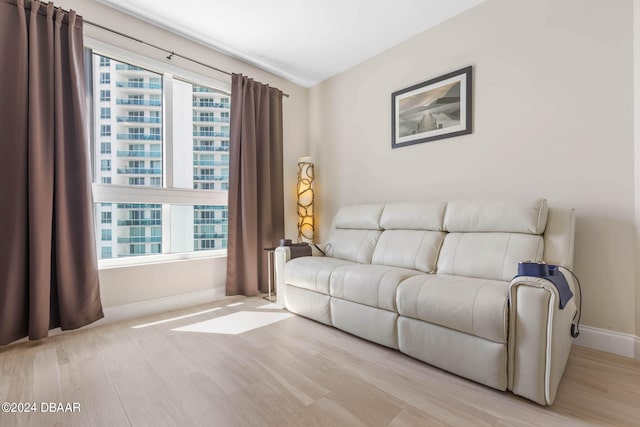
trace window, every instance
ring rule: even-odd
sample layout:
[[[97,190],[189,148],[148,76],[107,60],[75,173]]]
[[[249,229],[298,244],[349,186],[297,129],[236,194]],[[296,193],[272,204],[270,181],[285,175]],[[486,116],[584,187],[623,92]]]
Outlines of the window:
[[[199,129],[199,133],[197,130],[195,131],[196,135],[201,136],[214,136],[215,128],[216,127],[210,126],[200,126]]]
[[[102,227],[96,230],[98,253],[103,259],[112,258],[114,263],[128,257],[155,254],[165,255],[226,248],[226,233],[220,229],[203,231],[195,228],[202,221],[214,221],[205,225],[220,225],[227,222],[221,215],[227,208],[227,194],[220,186],[227,165],[217,152],[226,150],[223,142],[228,139],[219,123],[229,124],[229,95],[208,85],[199,85],[180,80],[177,72],[163,73],[164,64],[143,58],[136,64],[135,54],[125,63],[93,53],[91,64],[93,68],[109,65],[111,69],[90,73],[94,80],[87,85],[92,101],[94,130],[90,134],[100,142],[94,142],[93,164],[100,167],[100,174],[94,173],[94,211]],[[99,89],[101,84],[115,84],[116,90]],[[197,118],[203,118],[202,126],[192,127]],[[188,80],[194,81],[194,73],[188,73]]]
[[[143,79],[141,78],[131,78],[128,80],[128,84],[127,86],[131,88],[142,88],[143,86]]]
[[[200,243],[200,249],[214,249],[215,247],[215,240],[201,240]]]
[[[223,190],[227,190],[228,192],[229,184],[227,182],[223,182],[222,184],[221,182],[221,189]]]
[[[198,183],[194,184],[195,189],[208,190],[215,190],[215,183],[211,182],[212,183],[205,182],[203,183]]]
[[[145,135],[144,134],[144,128],[129,128],[128,130],[128,134],[122,135],[119,137],[123,139],[136,140],[143,140],[147,139]]]
[[[212,121],[210,122],[214,121],[214,113],[212,112],[201,112],[199,116],[194,119],[194,121],[201,121],[203,122]]]
[[[104,241],[111,241],[112,239],[112,230],[110,229],[102,229],[101,232],[101,240]]]
[[[129,254],[134,256],[137,255],[144,255],[145,253],[145,245],[143,244],[131,244],[129,247]]]
[[[101,247],[101,258],[103,259],[107,259],[112,257],[112,248],[110,247]]]
[[[145,230],[147,230],[143,227],[131,227],[129,230],[129,235],[132,237],[144,237],[146,234]]]
[[[136,186],[144,186],[145,184],[145,178],[140,177],[136,177],[134,178],[129,178],[128,181],[129,185]]]

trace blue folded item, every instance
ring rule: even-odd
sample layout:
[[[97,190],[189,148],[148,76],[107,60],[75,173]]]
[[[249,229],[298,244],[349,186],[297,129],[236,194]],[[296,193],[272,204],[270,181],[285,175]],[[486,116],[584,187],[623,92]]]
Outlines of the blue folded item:
[[[556,265],[550,265],[545,263],[525,262],[520,262],[518,266],[518,275],[513,278],[523,276],[540,277],[553,283],[558,291],[560,298],[559,308],[563,310],[567,302],[571,300],[573,294],[564,275]]]

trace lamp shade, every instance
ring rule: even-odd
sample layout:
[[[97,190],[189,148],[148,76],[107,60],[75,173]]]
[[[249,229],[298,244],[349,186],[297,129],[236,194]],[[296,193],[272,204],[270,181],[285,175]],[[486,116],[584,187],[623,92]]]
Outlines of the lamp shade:
[[[298,227],[298,242],[304,242],[313,243],[314,238],[314,164],[311,157],[304,157],[299,159],[298,164],[297,199]]]

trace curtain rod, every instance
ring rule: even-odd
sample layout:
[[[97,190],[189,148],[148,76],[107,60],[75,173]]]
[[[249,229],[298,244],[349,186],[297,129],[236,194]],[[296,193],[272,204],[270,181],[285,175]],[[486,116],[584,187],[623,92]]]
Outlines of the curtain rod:
[[[83,19],[83,22],[90,25],[115,34],[147,46],[151,47],[169,54],[166,58],[170,60],[175,56],[202,66],[219,72],[231,76],[232,73],[215,67],[196,60],[168,50],[158,46],[128,35],[118,31],[114,30],[93,22]],[[289,97],[289,94],[283,92],[283,97]]]

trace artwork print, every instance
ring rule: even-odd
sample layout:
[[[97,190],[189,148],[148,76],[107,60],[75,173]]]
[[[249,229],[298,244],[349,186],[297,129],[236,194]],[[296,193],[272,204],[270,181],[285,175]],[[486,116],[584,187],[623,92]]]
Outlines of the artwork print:
[[[435,78],[396,92],[392,93],[392,148],[436,140],[471,133],[472,67],[466,68]]]

